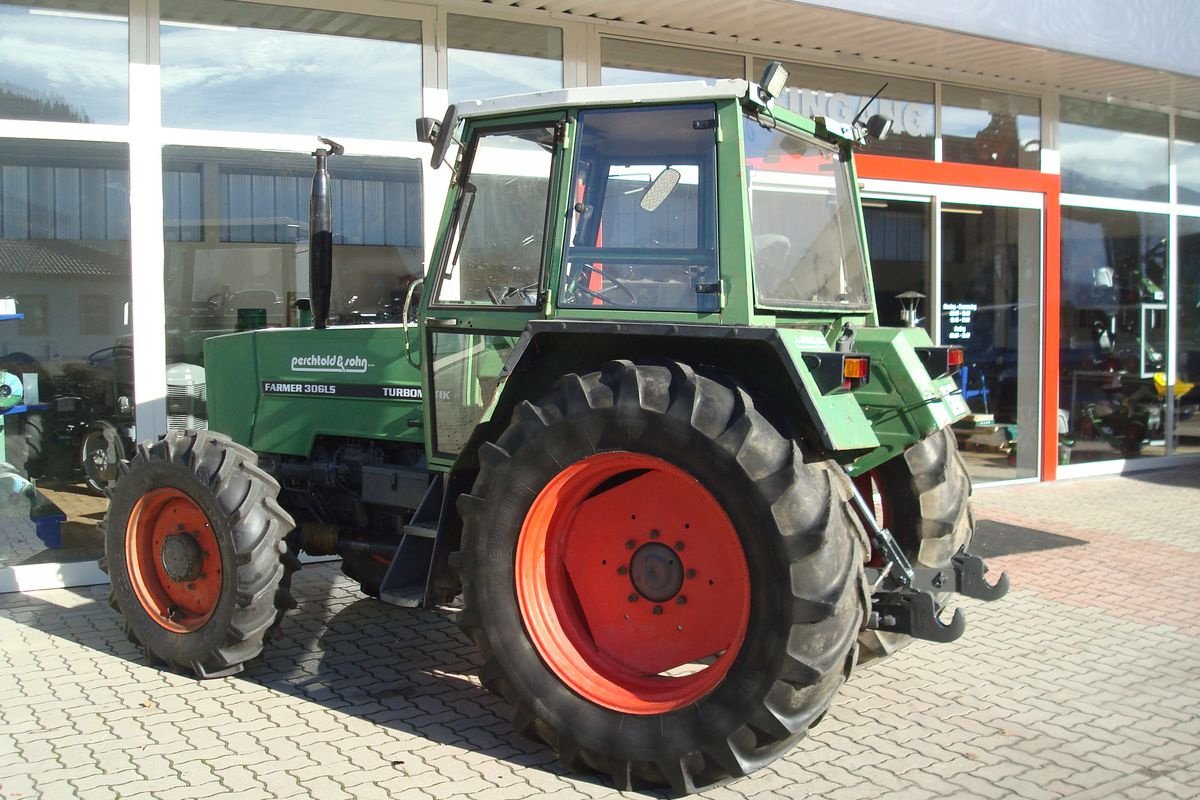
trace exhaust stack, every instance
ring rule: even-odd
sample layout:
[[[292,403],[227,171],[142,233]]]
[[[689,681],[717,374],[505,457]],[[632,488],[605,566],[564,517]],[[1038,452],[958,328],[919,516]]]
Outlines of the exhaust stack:
[[[327,138],[317,137],[327,148],[319,148],[311,154],[317,159],[310,196],[310,215],[309,222],[310,244],[310,297],[313,327],[317,329],[326,329],[329,314],[332,278],[332,201],[330,193],[330,178],[328,170],[328,156],[344,154],[343,146]]]

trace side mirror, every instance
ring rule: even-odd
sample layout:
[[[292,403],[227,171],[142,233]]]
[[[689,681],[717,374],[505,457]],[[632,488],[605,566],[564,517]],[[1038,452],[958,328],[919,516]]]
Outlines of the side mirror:
[[[452,104],[448,107],[436,133],[436,138],[433,143],[434,149],[431,158],[431,166],[435,169],[439,168],[443,162],[450,145],[453,140],[454,130],[457,120],[457,113],[456,106]]]
[[[681,173],[673,167],[667,167],[658,175],[644,193],[638,204],[644,211],[654,211],[669,197],[680,181]]]
[[[870,117],[867,122],[866,129],[867,135],[872,139],[878,141],[884,140],[890,133],[892,128],[893,122],[890,118],[879,114],[875,114]]]
[[[430,117],[423,117],[415,120],[416,138],[418,142],[434,145],[441,125],[438,120]]]

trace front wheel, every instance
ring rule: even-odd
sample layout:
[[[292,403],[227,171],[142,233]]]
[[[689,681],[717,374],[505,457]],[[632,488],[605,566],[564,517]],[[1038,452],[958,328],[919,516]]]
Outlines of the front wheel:
[[[783,754],[822,715],[852,667],[866,601],[862,572],[862,530],[849,508],[845,474],[823,461],[806,461],[803,449],[760,414],[746,391],[696,374],[683,364],[646,365],[614,361],[598,372],[566,376],[543,399],[520,404],[507,431],[480,451],[481,469],[473,489],[458,502],[464,521],[462,548],[452,560],[463,582],[464,608],[459,623],[483,651],[483,684],[514,707],[518,729],[556,749],[565,766],[609,773],[619,789],[661,784],[683,794],[749,772]]]
[[[124,617],[127,635],[153,658],[205,678],[232,674],[261,652],[265,633],[293,603],[289,594],[290,573],[300,565],[283,539],[295,524],[277,502],[278,484],[257,466],[254,453],[221,435],[203,430],[169,434],[155,443],[140,446],[111,490],[109,510],[104,522],[105,566],[111,581],[111,603]]]
[[[873,492],[879,493],[881,511],[877,521],[889,530],[912,565],[918,567],[944,568],[950,566],[952,557],[970,543],[975,525],[970,506],[971,481],[951,428],[946,427],[909,447],[905,452],[855,480],[869,504]],[[907,635],[865,629],[860,636],[860,655],[864,662],[888,655],[912,641]],[[944,602],[951,596],[943,593],[937,600]]]

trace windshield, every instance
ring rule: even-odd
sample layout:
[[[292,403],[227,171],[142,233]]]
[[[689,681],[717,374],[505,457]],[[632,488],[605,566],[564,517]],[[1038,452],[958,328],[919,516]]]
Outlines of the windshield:
[[[753,239],[753,262],[756,297],[760,305],[783,307],[835,306],[866,309],[869,302],[865,263],[849,181],[849,166],[838,149],[808,136],[786,132],[780,128],[763,128],[756,119],[744,120],[747,183]]]

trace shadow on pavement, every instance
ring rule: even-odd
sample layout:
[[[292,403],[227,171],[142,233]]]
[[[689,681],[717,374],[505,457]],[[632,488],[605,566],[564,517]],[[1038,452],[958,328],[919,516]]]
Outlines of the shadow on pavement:
[[[976,525],[976,530],[971,540],[970,552],[985,559],[1021,553],[1084,545],[1088,543],[1084,540],[1044,531],[987,519],[980,519]]]
[[[605,777],[566,771],[549,748],[521,737],[511,726],[506,705],[482,688],[477,679],[478,663],[474,647],[457,629],[451,607],[429,610],[397,608],[358,594],[356,586],[341,576],[336,562],[310,566],[295,575],[292,590],[301,607],[288,613],[278,634],[267,642],[263,654],[232,679],[246,681],[428,741],[469,750],[522,767],[532,767],[553,775],[612,789]],[[52,602],[37,595],[0,595],[0,617],[143,666],[149,663],[141,649],[127,640],[118,614],[107,606],[107,586],[56,591]],[[407,771],[402,755],[392,762],[400,775]]]
[[[1200,464],[1160,469],[1131,469],[1127,467],[1120,477],[1158,485],[1200,489]]]

